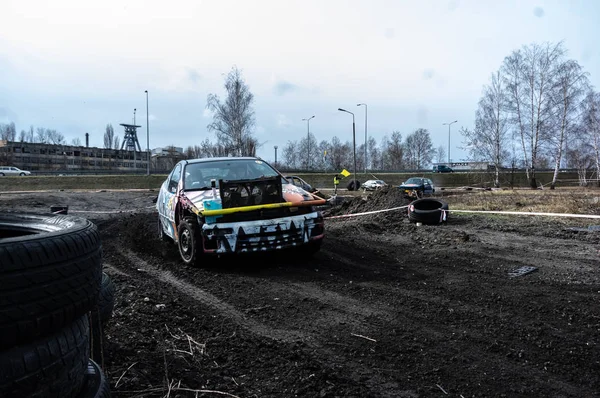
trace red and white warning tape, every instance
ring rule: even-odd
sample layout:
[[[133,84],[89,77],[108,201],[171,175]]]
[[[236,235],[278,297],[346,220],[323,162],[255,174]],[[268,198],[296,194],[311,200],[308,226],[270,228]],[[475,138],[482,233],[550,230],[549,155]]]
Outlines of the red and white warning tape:
[[[359,216],[378,213],[396,210],[406,208],[408,207],[408,205],[404,205],[406,206],[403,206],[387,209],[373,211],[357,213],[348,214],[333,216],[324,217],[324,219],[333,219],[350,217]]]

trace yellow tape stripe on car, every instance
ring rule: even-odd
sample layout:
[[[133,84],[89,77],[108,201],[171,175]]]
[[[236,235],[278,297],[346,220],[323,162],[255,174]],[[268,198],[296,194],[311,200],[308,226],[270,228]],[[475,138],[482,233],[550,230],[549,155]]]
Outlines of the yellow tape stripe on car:
[[[237,212],[243,212],[256,210],[260,209],[264,209],[284,207],[295,207],[313,205],[319,205],[327,202],[323,199],[319,200],[315,200],[300,202],[288,202],[259,205],[250,206],[242,207],[238,207],[225,209],[205,210],[200,212],[201,215],[206,216],[220,215],[229,214]]]

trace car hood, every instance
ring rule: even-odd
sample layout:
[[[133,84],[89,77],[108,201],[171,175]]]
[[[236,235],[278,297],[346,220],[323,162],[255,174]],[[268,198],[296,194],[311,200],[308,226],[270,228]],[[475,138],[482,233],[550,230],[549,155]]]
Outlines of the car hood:
[[[306,201],[310,201],[316,199],[309,193],[301,188],[291,184],[284,184],[282,187],[283,199],[287,202],[298,203]],[[200,211],[204,211],[204,200],[210,200],[215,199],[212,189],[207,190],[197,191],[184,191],[183,195],[192,202],[193,205]],[[216,189],[216,198],[219,198],[219,191]]]
[[[416,184],[412,183],[410,184],[403,184],[399,186],[402,188],[414,188],[421,187],[424,185],[422,184]]]

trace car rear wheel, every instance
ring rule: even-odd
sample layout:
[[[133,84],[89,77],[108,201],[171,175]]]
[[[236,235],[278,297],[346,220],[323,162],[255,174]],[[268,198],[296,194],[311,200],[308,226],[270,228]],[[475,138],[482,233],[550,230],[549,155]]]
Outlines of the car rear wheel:
[[[185,218],[180,221],[178,228],[178,246],[181,257],[185,264],[190,265],[196,265],[198,257],[198,250],[199,242],[196,240],[198,232],[197,224],[191,218]]]

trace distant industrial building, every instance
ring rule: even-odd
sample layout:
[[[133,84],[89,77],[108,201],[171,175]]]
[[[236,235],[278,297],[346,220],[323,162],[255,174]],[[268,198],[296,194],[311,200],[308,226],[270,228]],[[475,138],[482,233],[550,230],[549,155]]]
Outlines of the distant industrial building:
[[[21,169],[40,172],[55,172],[78,173],[106,171],[111,173],[118,172],[130,173],[135,172],[146,172],[148,165],[148,154],[144,151],[135,151],[82,146],[48,144],[0,140],[0,165],[15,166]],[[180,160],[186,158],[182,148],[169,147],[152,149],[150,168],[153,173],[160,173],[168,171]]]

